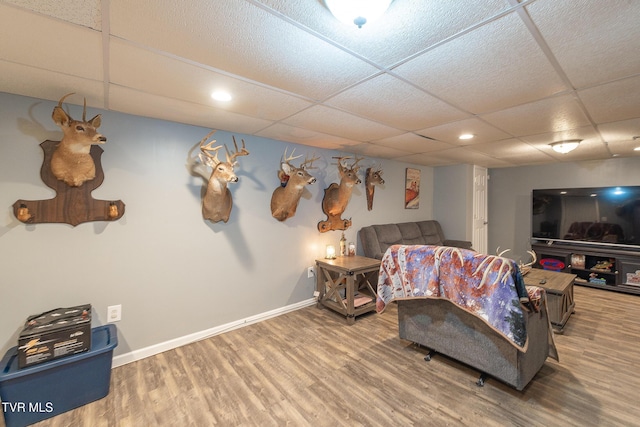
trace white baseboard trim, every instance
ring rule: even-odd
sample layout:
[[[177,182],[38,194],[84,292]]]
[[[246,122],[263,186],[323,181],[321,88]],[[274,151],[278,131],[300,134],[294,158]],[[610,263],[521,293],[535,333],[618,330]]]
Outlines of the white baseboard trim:
[[[127,353],[113,357],[112,368],[124,365],[133,362],[204,339],[260,322],[293,311],[313,305],[317,302],[316,297],[286,306],[267,312],[198,332],[177,338]]]

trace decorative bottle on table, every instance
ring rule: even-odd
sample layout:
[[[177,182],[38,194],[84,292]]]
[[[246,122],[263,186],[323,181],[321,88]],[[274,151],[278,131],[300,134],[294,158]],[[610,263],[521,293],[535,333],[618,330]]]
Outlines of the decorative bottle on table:
[[[347,254],[346,238],[345,237],[345,236],[343,231],[339,244],[340,242],[340,256],[346,256]]]

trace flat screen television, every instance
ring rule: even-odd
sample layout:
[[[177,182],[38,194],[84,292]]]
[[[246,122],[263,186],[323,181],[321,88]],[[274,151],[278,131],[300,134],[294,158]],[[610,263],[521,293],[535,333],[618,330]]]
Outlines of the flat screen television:
[[[532,239],[556,242],[617,246],[640,250],[640,186],[619,186],[615,187],[545,189],[534,189],[532,193]]]

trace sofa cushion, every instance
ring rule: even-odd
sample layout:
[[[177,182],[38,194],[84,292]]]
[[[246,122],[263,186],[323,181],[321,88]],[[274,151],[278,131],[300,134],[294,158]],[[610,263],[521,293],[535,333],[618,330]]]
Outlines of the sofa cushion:
[[[425,245],[425,240],[419,227],[417,223],[413,222],[408,222],[406,223],[401,223],[397,224],[398,227],[402,236],[402,244],[409,245]]]
[[[376,236],[380,246],[380,250],[383,254],[391,245],[397,244],[401,244],[402,240],[402,234],[397,224],[387,224],[383,225],[373,225],[372,227],[375,231]]]
[[[424,244],[431,245],[443,245],[443,232],[440,225],[437,221],[421,221],[416,223],[420,230],[420,232],[424,239]]]

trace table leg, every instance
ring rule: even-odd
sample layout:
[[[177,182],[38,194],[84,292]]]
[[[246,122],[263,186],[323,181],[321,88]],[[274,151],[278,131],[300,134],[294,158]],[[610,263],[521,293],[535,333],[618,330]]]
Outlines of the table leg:
[[[355,293],[354,280],[355,274],[351,273],[346,276],[346,287],[347,311],[347,324],[355,324],[355,318],[354,297]]]

